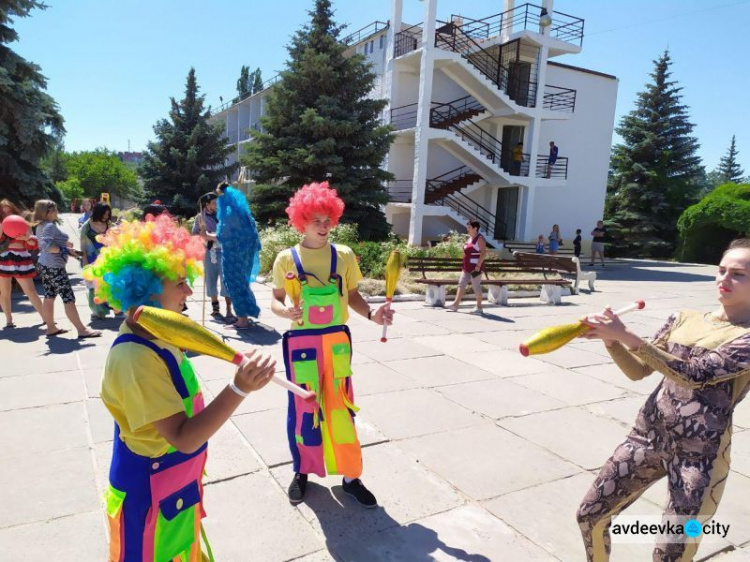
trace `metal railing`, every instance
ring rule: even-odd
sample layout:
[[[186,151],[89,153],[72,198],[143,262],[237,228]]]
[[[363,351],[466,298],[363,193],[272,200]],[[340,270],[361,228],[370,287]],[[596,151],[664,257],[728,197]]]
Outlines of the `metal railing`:
[[[406,180],[393,180],[387,183],[387,189],[389,197],[389,202],[402,203],[412,203],[413,181],[411,178]]]
[[[565,112],[569,113],[573,113],[575,108],[577,92],[576,90],[549,85],[546,85],[543,97],[543,108],[548,110]]]
[[[418,103],[415,103],[391,109],[390,114],[390,122],[394,129],[395,130],[402,130],[415,127],[416,125],[418,113]]]
[[[499,47],[500,51],[497,55],[486,50],[470,35],[463,32],[461,27],[452,22],[437,22],[441,25],[436,29],[435,40],[435,46],[441,49],[453,51],[459,54],[486,78],[518,104],[527,107],[535,107],[537,90],[536,69],[526,78],[522,79],[518,65],[511,67],[512,63],[525,62],[519,59],[521,46],[518,40]],[[507,59],[508,66],[503,65],[501,61],[506,54],[516,57],[516,60]]]
[[[542,6],[526,3],[505,12],[479,19],[474,19],[458,15],[452,15],[452,22],[462,22],[458,25],[464,34],[471,37],[478,42],[498,35],[503,31],[508,30],[511,34],[519,31],[526,30],[542,32],[541,19],[542,15],[546,15]],[[549,35],[559,40],[582,46],[584,20],[558,11],[552,11]]]
[[[494,237],[496,218],[492,212],[473,200],[459,192],[443,196],[428,204],[436,206],[444,206],[449,207],[468,220],[477,220],[486,233],[491,237]]]
[[[422,36],[423,34],[422,23],[419,23],[401,31],[395,35],[394,43],[394,58],[398,57],[421,48]]]
[[[273,86],[281,80],[281,74],[280,72],[262,83],[261,89],[257,92],[248,92],[241,96],[235,97],[232,99],[221,104],[216,112],[219,113],[232,106],[244,100]]]
[[[567,179],[568,165],[568,157],[558,157],[553,164],[548,164],[549,156],[537,156],[536,171],[536,177],[550,179]]]
[[[356,44],[383,30],[388,28],[390,22],[384,22],[376,20],[366,26],[344,37],[341,42],[349,46]]]
[[[433,102],[430,117],[430,122],[431,126],[441,128],[451,123],[476,115],[485,111],[485,107],[478,101],[474,97],[469,95],[450,102],[444,103]]]
[[[450,193],[441,194],[440,192],[445,190],[452,185],[460,185],[464,187],[482,179],[480,175],[476,173],[473,169],[465,165],[459,167],[427,181],[426,184],[426,197],[429,195],[449,195]],[[451,192],[457,191],[453,189]]]

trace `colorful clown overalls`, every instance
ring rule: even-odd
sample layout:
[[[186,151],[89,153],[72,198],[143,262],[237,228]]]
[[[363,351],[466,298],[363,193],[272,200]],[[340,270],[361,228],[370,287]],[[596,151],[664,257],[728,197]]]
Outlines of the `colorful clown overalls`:
[[[351,359],[352,348],[350,331],[342,322],[341,294],[343,281],[336,272],[337,256],[335,247],[331,244],[331,265],[328,283],[321,287],[310,287],[298,253],[293,247],[291,251],[302,288],[303,326],[296,325],[283,335],[283,350],[287,379],[316,393],[316,400],[308,402],[289,392],[287,430],[294,472],[322,476],[329,474],[341,474],[351,478],[360,477],[362,470],[362,458],[353,418],[358,409],[353,403]]]
[[[202,478],[207,455],[207,443],[193,454],[184,454],[171,447],[169,451],[157,459],[134,454],[119,437],[119,427],[116,423],[108,490],[105,497],[110,536],[110,562],[198,562],[202,561],[201,542],[201,520],[205,515],[202,504],[203,489]],[[191,364],[185,356],[179,366],[172,353],[135,334],[123,334],[116,339],[112,346],[127,342],[145,345],[159,355],[167,365],[174,385],[183,400],[186,416],[192,417],[204,408],[203,396]]]

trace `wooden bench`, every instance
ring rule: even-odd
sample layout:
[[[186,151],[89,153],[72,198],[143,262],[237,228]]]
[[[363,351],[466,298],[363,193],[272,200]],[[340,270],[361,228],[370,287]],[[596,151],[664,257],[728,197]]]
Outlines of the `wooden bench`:
[[[565,277],[572,277],[574,283],[570,290],[574,294],[578,294],[579,290],[579,285],[581,281],[587,281],[590,292],[595,290],[596,272],[585,272],[581,270],[579,259],[574,256],[570,257],[566,256],[520,252],[513,252],[514,257],[517,264],[522,267],[531,267],[540,269],[545,276],[556,274]]]
[[[517,285],[541,286],[540,301],[550,304],[561,304],[562,287],[568,287],[573,283],[569,280],[548,278],[549,272],[537,267],[524,266],[515,261],[506,260],[488,259],[485,263],[484,278],[481,284],[489,286],[488,295],[489,301],[504,306],[508,306],[508,286]],[[458,279],[434,278],[427,278],[427,273],[444,273],[449,272],[460,273],[462,269],[462,258],[452,258],[410,257],[406,265],[410,270],[421,272],[422,278],[413,281],[427,286],[425,302],[431,306],[444,306],[446,301],[446,285],[457,285]],[[489,276],[490,273],[511,273],[540,274],[543,278],[494,279]]]

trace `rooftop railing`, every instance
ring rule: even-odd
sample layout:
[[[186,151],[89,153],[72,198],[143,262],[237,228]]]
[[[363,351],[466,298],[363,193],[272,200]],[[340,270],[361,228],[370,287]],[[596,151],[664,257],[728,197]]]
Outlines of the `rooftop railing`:
[[[240,96],[235,97],[231,100],[222,103],[215,113],[219,113],[244,100],[273,86],[281,80],[281,74],[279,73],[272,77],[262,83],[261,89],[255,92],[248,92]]]
[[[390,23],[377,20],[364,27],[344,37],[341,42],[349,46],[356,44],[383,30],[388,28],[389,24]]]
[[[394,57],[398,57],[421,48],[422,36],[423,32],[422,23],[419,23],[401,31],[395,35],[394,53]]]
[[[503,31],[508,30],[512,33],[524,30],[541,32],[543,28],[541,24],[542,15],[546,15],[542,6],[526,3],[505,12],[479,19],[474,19],[459,15],[452,15],[452,21],[458,24],[463,33],[476,41],[482,41],[498,35]],[[583,37],[584,23],[583,19],[560,12],[552,11],[549,35],[556,39],[581,46]]]

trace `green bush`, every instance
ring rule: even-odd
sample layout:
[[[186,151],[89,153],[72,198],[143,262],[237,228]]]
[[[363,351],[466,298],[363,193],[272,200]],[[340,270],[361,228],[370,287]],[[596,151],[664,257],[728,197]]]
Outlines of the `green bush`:
[[[750,184],[739,184],[729,183],[717,187],[696,204],[686,209],[678,220],[679,240],[677,258],[681,261],[715,264],[719,262],[722,253],[731,240],[748,235],[750,231]]]
[[[267,275],[272,269],[276,257],[280,251],[295,245],[301,241],[302,237],[298,231],[287,225],[276,225],[262,229],[259,233],[261,243],[260,262],[260,272]]]

